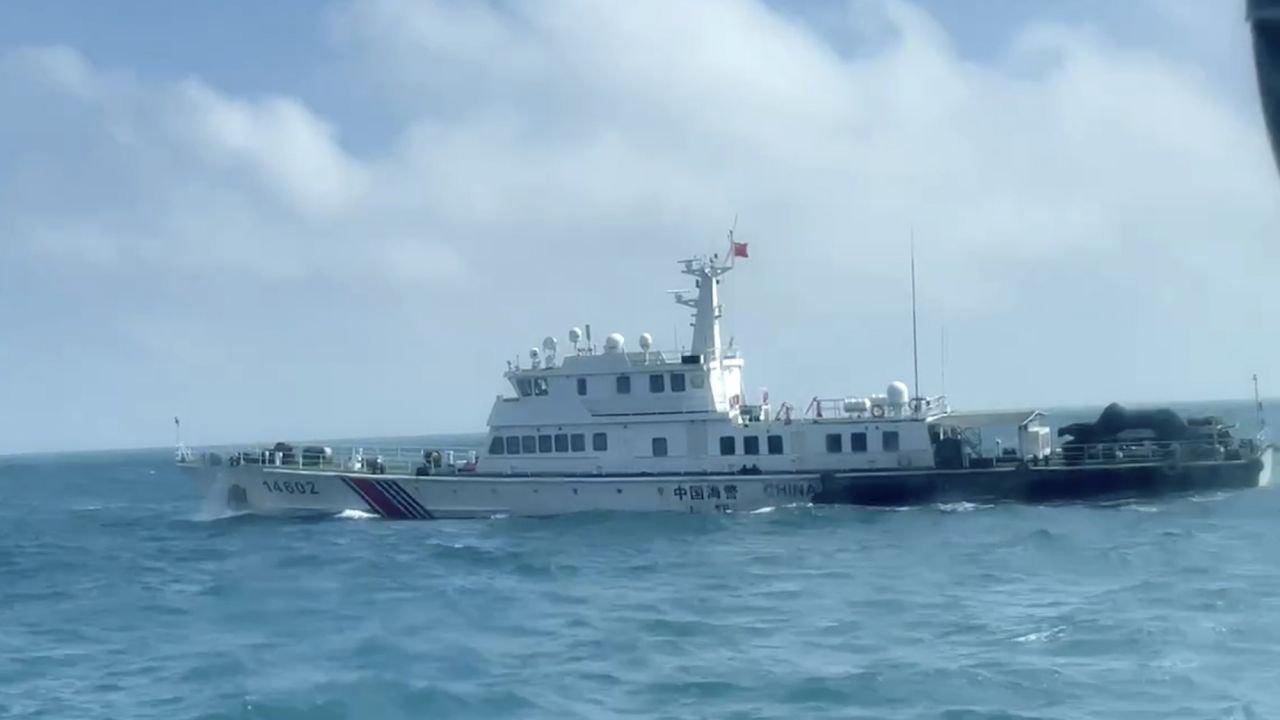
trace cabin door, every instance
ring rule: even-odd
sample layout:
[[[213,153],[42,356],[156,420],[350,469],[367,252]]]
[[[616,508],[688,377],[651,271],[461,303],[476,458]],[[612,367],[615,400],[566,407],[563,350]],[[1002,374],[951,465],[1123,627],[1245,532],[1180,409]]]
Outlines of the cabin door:
[[[690,422],[687,427],[687,450],[689,458],[702,458],[707,456],[708,447],[707,444],[707,428],[705,422]]]

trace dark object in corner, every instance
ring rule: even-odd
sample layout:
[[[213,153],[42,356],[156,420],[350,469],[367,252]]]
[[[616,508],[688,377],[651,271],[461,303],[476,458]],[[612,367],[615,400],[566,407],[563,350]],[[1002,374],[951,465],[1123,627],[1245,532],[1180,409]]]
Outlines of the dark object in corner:
[[[1280,169],[1280,0],[1248,0],[1247,18],[1251,24],[1255,65],[1262,109],[1270,137],[1275,160]]]

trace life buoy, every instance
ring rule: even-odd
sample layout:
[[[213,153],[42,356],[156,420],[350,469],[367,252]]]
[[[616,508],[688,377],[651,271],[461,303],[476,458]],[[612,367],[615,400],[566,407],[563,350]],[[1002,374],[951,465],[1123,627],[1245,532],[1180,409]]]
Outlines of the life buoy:
[[[885,416],[885,406],[877,404],[871,406],[871,415],[877,418],[881,418]]]

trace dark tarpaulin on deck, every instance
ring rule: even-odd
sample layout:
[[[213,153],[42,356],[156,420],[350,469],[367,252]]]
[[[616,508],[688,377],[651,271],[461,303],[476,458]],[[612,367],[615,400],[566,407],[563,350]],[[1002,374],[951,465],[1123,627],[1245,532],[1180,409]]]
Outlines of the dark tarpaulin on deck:
[[[1252,29],[1255,63],[1262,106],[1277,165],[1280,169],[1280,0],[1249,0],[1247,13]]]

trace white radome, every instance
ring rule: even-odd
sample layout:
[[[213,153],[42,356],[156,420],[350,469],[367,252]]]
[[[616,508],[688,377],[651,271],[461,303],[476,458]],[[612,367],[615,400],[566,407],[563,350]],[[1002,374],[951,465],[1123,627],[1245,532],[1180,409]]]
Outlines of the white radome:
[[[581,329],[577,327],[574,327],[569,330],[568,335],[569,340],[572,344],[576,345],[580,341],[582,337],[582,333]]]
[[[624,337],[619,333],[612,333],[606,337],[605,348],[606,352],[620,352],[624,346]]]
[[[889,404],[893,406],[900,407],[906,405],[909,397],[909,390],[907,385],[900,381],[895,381],[890,383],[886,391],[886,397]]]
[[[646,332],[641,334],[639,338],[639,345],[641,349],[647,352],[652,348],[652,335]]]

